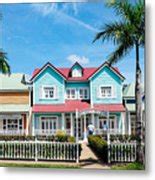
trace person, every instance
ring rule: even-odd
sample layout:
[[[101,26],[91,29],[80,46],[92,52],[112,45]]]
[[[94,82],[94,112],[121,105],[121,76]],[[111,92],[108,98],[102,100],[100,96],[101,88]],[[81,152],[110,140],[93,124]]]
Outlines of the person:
[[[93,135],[94,134],[94,130],[95,128],[93,124],[91,122],[88,126],[88,133],[89,135]]]

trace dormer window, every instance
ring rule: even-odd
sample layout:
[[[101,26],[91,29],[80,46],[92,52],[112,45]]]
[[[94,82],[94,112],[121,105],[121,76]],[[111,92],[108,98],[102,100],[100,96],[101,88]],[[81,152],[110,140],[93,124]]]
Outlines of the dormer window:
[[[82,77],[83,69],[83,68],[77,61],[71,68],[70,72],[71,74],[70,73],[71,77]]]
[[[73,70],[72,71],[72,77],[81,77],[82,76],[82,72],[81,69],[75,69]]]

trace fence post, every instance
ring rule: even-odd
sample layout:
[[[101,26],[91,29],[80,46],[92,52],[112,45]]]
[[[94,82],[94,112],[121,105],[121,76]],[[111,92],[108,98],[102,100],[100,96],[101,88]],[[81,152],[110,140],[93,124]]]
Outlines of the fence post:
[[[79,141],[78,143],[79,139],[78,128],[78,109],[76,109],[76,137],[77,149],[75,150],[77,150],[76,154],[77,152],[76,163],[79,163]]]
[[[107,140],[108,148],[108,163],[110,164],[111,163],[110,150],[110,134],[108,132],[107,136]]]
[[[35,160],[37,163],[38,159],[38,154],[37,141],[37,137],[35,137]]]

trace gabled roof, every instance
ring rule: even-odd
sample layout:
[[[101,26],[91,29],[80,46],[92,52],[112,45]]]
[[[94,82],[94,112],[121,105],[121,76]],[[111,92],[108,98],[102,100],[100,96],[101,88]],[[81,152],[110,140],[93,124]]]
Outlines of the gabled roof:
[[[131,98],[135,98],[135,83],[133,82],[125,86],[124,90],[123,91],[123,97],[126,98],[130,97]],[[141,84],[142,97],[143,96],[145,95],[144,90],[144,84]]]
[[[22,82],[23,76],[23,74],[19,73],[12,73],[12,74],[8,76],[9,75],[6,75],[0,74],[0,91],[28,91],[28,86],[26,85]]]
[[[48,67],[52,68],[52,69],[56,72],[64,79],[66,79],[65,75],[60,72],[59,69],[58,69],[49,62],[47,62],[41,69],[37,69],[39,68],[35,69],[35,71],[33,73],[31,80],[30,78],[31,81],[35,79],[33,78],[36,78],[43,70],[44,72],[44,68],[45,69]]]
[[[104,67],[107,66],[116,74],[123,80],[126,78],[119,72],[118,68],[114,68],[113,66],[110,66],[108,62],[104,62],[103,64],[96,69],[94,73],[90,75],[89,80],[91,78],[97,73]]]
[[[97,68],[95,67],[90,67],[86,68],[82,67],[77,61],[71,68],[58,68],[54,67],[51,63],[48,62],[48,63],[44,65],[41,69],[35,69],[32,76],[31,81],[39,74],[48,66],[52,67],[55,71],[61,75],[65,80],[70,81],[89,81],[90,77],[91,78],[104,67],[107,66],[116,74],[123,80],[125,79],[123,75],[119,72],[118,68],[117,68],[110,66],[109,65],[107,62],[103,63],[102,65]],[[71,77],[70,74],[71,69],[76,65],[77,63],[82,69],[82,77]]]
[[[80,62],[75,62],[70,69],[71,71],[75,65],[77,65],[81,67],[82,70],[84,68],[78,63]]]

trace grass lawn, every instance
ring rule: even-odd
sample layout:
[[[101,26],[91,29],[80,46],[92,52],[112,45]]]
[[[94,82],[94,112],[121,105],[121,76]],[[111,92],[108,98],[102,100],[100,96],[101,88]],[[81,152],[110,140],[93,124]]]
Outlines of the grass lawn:
[[[72,165],[56,164],[52,164],[38,163],[34,164],[36,163],[19,163],[15,162],[3,163],[1,161],[0,166],[1,167],[19,167],[34,168],[51,168],[66,169],[79,169],[80,167],[81,166],[74,164],[76,165]]]
[[[144,166],[142,164],[138,163],[129,163],[127,164],[120,164],[114,165],[110,168],[113,170],[145,170]]]

